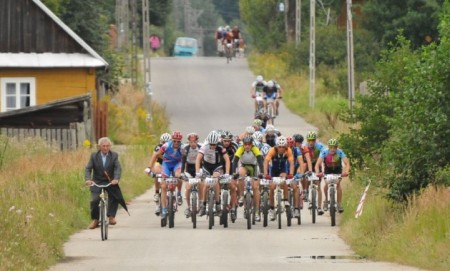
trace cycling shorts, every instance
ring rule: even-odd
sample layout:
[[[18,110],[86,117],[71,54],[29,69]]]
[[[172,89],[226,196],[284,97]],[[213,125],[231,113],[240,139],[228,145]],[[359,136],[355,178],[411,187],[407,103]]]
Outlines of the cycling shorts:
[[[162,171],[161,173],[163,177],[174,176],[175,176],[175,172],[178,170],[181,170],[182,164],[181,160],[180,162],[177,161],[173,162],[163,162],[162,167]]]
[[[203,165],[202,169],[204,173],[207,173],[207,175],[213,176],[214,172],[218,172],[221,176],[224,172],[224,170],[222,165]]]

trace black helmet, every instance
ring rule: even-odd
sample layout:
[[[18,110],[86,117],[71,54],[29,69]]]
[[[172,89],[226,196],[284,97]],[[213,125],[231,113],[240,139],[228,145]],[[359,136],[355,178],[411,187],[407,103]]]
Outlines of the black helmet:
[[[245,136],[243,139],[243,143],[245,144],[246,143],[253,143],[253,137],[251,136]]]
[[[304,139],[304,137],[300,134],[294,134],[293,137],[294,141],[299,143],[303,143]]]
[[[232,140],[233,138],[233,136],[231,132],[229,131],[225,131],[221,134],[221,138],[227,140]]]

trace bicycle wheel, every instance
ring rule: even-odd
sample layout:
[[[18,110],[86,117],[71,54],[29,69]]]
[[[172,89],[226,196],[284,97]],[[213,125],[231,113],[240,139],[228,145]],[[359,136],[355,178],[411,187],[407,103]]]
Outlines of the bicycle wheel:
[[[270,103],[267,108],[268,112],[268,115],[272,123],[273,126],[274,124],[274,116],[273,103]]]
[[[300,225],[301,225],[301,212],[303,208],[303,194],[301,191],[299,194],[299,205],[298,203],[299,209],[299,215],[297,219],[297,224]]]
[[[197,192],[192,192],[191,195],[191,218],[193,225],[194,230],[196,228],[196,224],[197,220],[196,221],[197,213]]]
[[[281,193],[279,190],[277,193],[277,214],[278,224],[278,228],[280,229],[282,228],[281,221],[282,206],[281,205]]]
[[[267,227],[268,223],[268,209],[269,211],[268,195],[267,191],[265,192],[263,192],[261,205],[263,216],[263,226],[266,227]]]
[[[107,204],[104,200],[100,200],[99,208],[100,212],[101,230],[101,237],[102,241],[108,240],[107,239],[107,232],[108,228],[107,215]]]
[[[174,210],[173,206],[174,202],[174,197],[172,193],[169,193],[168,197],[168,206],[167,204],[168,212],[169,226],[169,228],[173,228],[174,226]]]
[[[208,205],[208,209],[209,225],[209,229],[213,229],[212,228],[214,225],[214,194],[211,190],[209,193]]]
[[[245,196],[245,209],[247,221],[247,229],[251,229],[252,219],[253,215],[252,214],[252,197],[250,192],[247,192]]]
[[[329,208],[331,220],[331,226],[335,226],[336,224],[336,210],[335,193],[335,189],[334,187],[330,187],[329,192],[330,190],[330,206]]]
[[[311,207],[312,223],[314,224],[316,221],[316,213],[317,209],[316,194],[317,191],[315,189],[311,189]]]
[[[227,228],[228,226],[228,191],[225,190],[223,193],[222,198],[222,207],[221,220],[222,225],[223,223],[224,228]]]
[[[290,204],[286,209],[287,226],[289,227],[291,226],[292,216],[293,198],[292,191],[290,188],[288,191],[288,201]]]

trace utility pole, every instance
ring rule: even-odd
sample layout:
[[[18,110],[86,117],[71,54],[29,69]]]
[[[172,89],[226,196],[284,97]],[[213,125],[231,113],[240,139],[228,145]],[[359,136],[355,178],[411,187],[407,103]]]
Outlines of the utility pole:
[[[301,0],[296,0],[296,15],[295,34],[295,43],[297,48],[300,44],[301,40]]]
[[[150,46],[149,40],[150,28],[149,0],[142,0],[142,25],[143,33],[142,37],[143,41],[143,56],[144,88],[146,101],[145,102],[145,106],[147,110],[147,121],[151,121],[151,107],[152,85],[151,79]]]
[[[310,85],[309,102],[309,106],[314,109],[315,103],[315,8],[316,0],[310,0],[310,48],[309,77]]]
[[[351,10],[352,4],[352,0],[347,0],[347,47],[348,69],[348,91],[349,107],[351,112],[353,111],[355,91],[354,82],[354,62],[353,39],[353,32],[352,15]]]
[[[129,30],[129,7],[128,0],[116,0],[116,11],[117,35],[117,47],[119,51],[128,46]]]
[[[131,69],[130,73],[132,84],[136,86],[137,82],[137,80],[138,74],[137,76],[138,68],[138,59],[137,52],[138,48],[137,35],[137,0],[133,0],[130,2],[131,6],[131,11],[132,15],[131,16],[132,34],[132,38],[131,53],[130,51],[131,57],[131,65],[130,69]]]

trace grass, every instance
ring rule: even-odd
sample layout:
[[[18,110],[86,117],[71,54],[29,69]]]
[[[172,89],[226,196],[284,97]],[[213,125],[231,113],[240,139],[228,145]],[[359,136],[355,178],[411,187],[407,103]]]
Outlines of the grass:
[[[90,220],[89,209],[90,193],[88,188],[84,186],[84,169],[91,153],[94,149],[84,149],[62,152],[52,148],[39,138],[29,138],[20,142],[0,136],[0,188],[0,212],[1,216],[0,231],[0,271],[29,270],[44,270],[59,261],[63,256],[63,245],[74,232],[86,228]],[[122,168],[121,189],[127,201],[144,192],[152,186],[151,179],[142,173],[147,164],[154,145],[159,139],[160,131],[166,131],[168,122],[163,108],[156,104],[152,106],[152,121],[148,122],[142,106],[144,100],[134,100],[142,96],[137,89],[127,88],[110,100],[110,107],[117,113],[110,116],[110,121],[127,123],[121,127],[113,127],[118,133],[109,135],[117,142],[128,140],[134,143],[125,147],[113,146],[112,150],[119,149]]]
[[[344,192],[343,203],[346,211],[343,213],[340,228],[340,234],[356,253],[371,260],[389,261],[431,270],[449,270],[450,262],[450,189],[441,187],[430,187],[421,192],[419,196],[411,198],[408,206],[388,201],[386,197],[387,190],[373,184],[368,193],[364,207],[363,215],[357,219],[353,217],[367,181],[363,171],[357,171],[351,182],[344,183]],[[339,79],[342,75],[342,70],[335,70],[323,67],[318,67],[316,75],[316,101],[314,109],[309,107],[309,78],[307,72],[303,73],[293,74],[289,71],[283,61],[283,55],[269,54],[262,55],[255,53],[249,56],[249,65],[255,74],[262,74],[266,80],[274,79],[281,84],[284,90],[284,102],[291,111],[301,116],[310,123],[318,127],[321,141],[325,142],[328,138],[337,136],[340,132],[347,132],[351,126],[338,119],[347,106],[347,100],[341,97],[339,93]],[[375,166],[371,171],[382,174]]]

